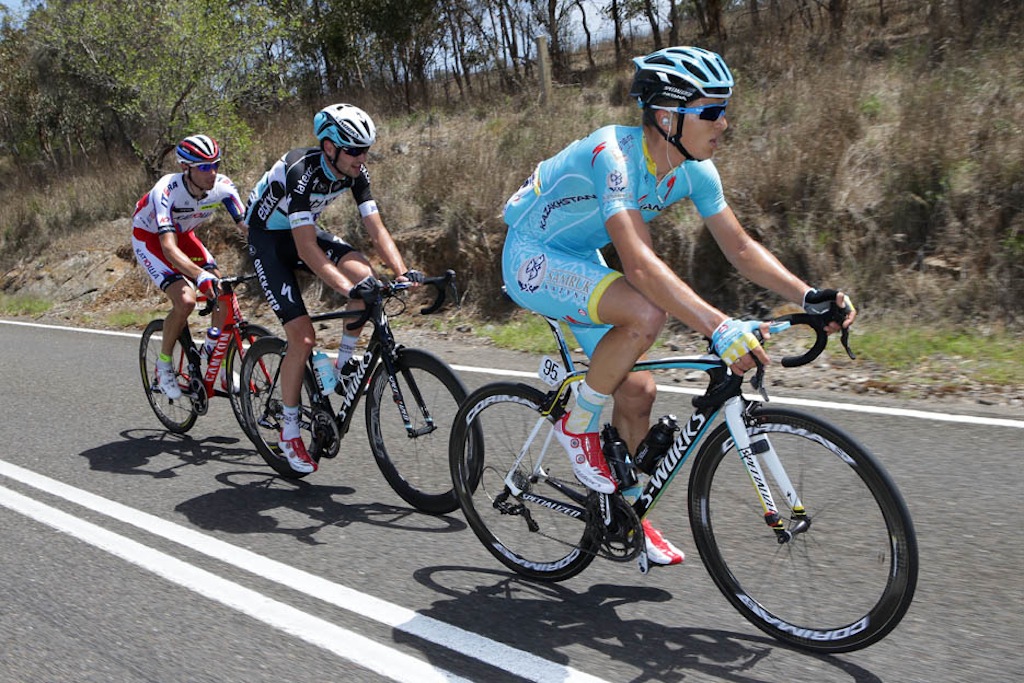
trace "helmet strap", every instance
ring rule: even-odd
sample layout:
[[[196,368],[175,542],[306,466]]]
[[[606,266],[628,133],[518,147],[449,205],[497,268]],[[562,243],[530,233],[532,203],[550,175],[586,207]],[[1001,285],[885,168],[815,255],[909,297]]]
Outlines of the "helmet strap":
[[[200,199],[206,195],[206,192],[196,184],[191,175],[192,166],[187,164],[184,176],[186,183],[186,189],[193,198]],[[193,188],[199,191],[199,195],[193,192]]]
[[[665,139],[670,143],[688,160],[696,160],[685,148],[681,142],[682,132],[685,114],[677,114],[676,117],[677,121],[675,134],[670,135],[665,132],[662,133]]]
[[[326,151],[325,146],[326,139],[320,141],[320,146],[324,159],[326,159],[330,165],[331,176],[341,175],[338,165],[338,159],[342,152],[341,147],[332,141],[335,148],[335,152],[333,158],[329,157]]]

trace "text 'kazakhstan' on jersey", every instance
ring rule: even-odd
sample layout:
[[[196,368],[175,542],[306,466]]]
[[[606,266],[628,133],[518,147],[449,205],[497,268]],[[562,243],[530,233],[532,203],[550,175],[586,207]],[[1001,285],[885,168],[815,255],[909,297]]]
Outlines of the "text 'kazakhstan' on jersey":
[[[377,206],[371,194],[369,174],[364,164],[360,169],[360,174],[354,178],[343,176],[339,179],[328,171],[320,148],[297,148],[286,153],[267,171],[250,194],[246,214],[246,221],[251,229],[286,230],[305,224],[314,224],[324,208],[349,188],[363,217],[377,212]]]
[[[163,176],[152,189],[137,202],[133,218],[133,229],[155,234],[170,232],[186,233],[208,220],[218,206],[223,205],[236,222],[242,220],[244,210],[236,187],[227,176],[218,174],[212,189],[197,199],[190,194],[186,186],[183,172]]]
[[[648,151],[641,127],[607,126],[569,145],[556,155],[540,163],[534,173],[505,205],[504,217],[507,224],[520,237],[573,253],[588,254],[612,242],[604,224],[612,216],[624,210],[638,210],[646,224],[670,205],[684,198],[690,198],[703,218],[716,214],[726,208],[720,177],[712,161],[685,161],[659,183],[656,178],[656,166]]]

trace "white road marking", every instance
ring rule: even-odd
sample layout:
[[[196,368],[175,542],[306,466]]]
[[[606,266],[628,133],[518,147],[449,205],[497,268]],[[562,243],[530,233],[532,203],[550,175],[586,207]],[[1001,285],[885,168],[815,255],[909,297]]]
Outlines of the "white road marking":
[[[772,396],[770,402],[781,405],[789,405],[805,407],[931,420],[935,421],[1007,427],[1024,429],[1024,420],[1019,420],[907,409],[862,405],[858,404]],[[8,320],[0,320],[0,324],[4,324],[87,333],[140,338],[142,334],[51,325]],[[530,372],[453,364],[451,367],[458,372],[494,375],[515,378],[537,378],[536,373]],[[696,395],[702,394],[704,389],[694,389],[663,385],[658,385],[658,391]],[[748,395],[748,398],[757,399],[756,395]]]
[[[522,651],[363,593],[160,518],[0,460],[0,476],[4,476],[184,546],[202,554],[395,629],[537,683],[603,683],[602,679]],[[445,671],[264,596],[136,542],[0,486],[0,504],[29,516],[168,579],[368,668],[399,681],[445,681],[462,680]]]

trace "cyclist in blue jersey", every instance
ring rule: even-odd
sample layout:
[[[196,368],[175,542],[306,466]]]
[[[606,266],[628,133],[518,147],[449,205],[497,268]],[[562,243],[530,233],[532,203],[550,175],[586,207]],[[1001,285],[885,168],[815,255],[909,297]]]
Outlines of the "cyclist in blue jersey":
[[[278,446],[296,472],[310,473],[318,469],[301,439],[299,425],[300,392],[306,361],[316,341],[314,328],[302,299],[296,269],[311,271],[330,287],[350,298],[349,309],[363,308],[365,298],[375,294],[378,283],[368,259],[349,244],[318,227],[317,220],[324,208],[348,190],[352,193],[370,239],[385,264],[397,275],[397,281],[410,281],[416,286],[424,280],[421,272],[407,269],[398,249],[383,222],[370,189],[370,177],[365,165],[369,149],[376,139],[376,126],[363,109],[347,104],[333,104],[314,115],[314,131],[320,147],[293,149],[273,164],[250,194],[245,218],[249,228],[249,248],[264,294],[284,327],[288,347],[281,364],[280,384],[284,406],[284,423]],[[342,336],[335,370],[339,380],[336,390],[342,393],[360,331],[345,331]]]
[[[815,312],[834,302],[848,313],[841,326],[850,326],[856,314],[849,297],[835,290],[818,290],[807,285],[743,229],[725,200],[721,180],[712,160],[728,124],[724,115],[735,81],[720,55],[697,47],[671,47],[632,60],[636,67],[630,93],[642,110],[642,126],[606,126],[575,142],[542,163],[505,205],[504,218],[508,226],[503,255],[503,276],[509,296],[523,307],[567,322],[591,362],[570,410],[556,426],[555,434],[569,455],[577,478],[592,490],[612,494],[617,487],[601,451],[599,432],[603,407],[613,398],[612,422],[633,454],[647,432],[656,389],[652,374],[628,372],[653,343],[670,315],[711,339],[713,350],[739,374],[770,360],[752,332],[757,328],[767,338],[767,325],[731,318],[698,296],[653,250],[648,223],[670,204],[689,198],[724,254],[743,277]],[[644,519],[647,555],[653,564],[669,565],[683,562],[683,554]],[[598,249],[612,243],[622,263],[623,273],[607,267]]]
[[[173,307],[165,318],[160,356],[157,363],[157,375],[161,390],[171,400],[180,398],[181,392],[170,357],[174,345],[196,304],[195,294],[189,280],[208,298],[217,296],[219,272],[214,258],[193,230],[209,220],[218,206],[224,206],[240,230],[244,230],[242,202],[230,178],[217,172],[221,157],[220,147],[214,138],[204,135],[192,135],[180,141],[174,150],[182,172],[165,175],[137,202],[132,222],[132,244],[136,259],[157,286],[166,294]],[[212,315],[212,326],[221,328],[227,312],[218,308]]]

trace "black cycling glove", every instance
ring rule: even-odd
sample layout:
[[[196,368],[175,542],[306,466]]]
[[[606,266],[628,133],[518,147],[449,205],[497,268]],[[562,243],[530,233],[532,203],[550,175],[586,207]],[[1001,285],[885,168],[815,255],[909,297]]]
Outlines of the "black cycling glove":
[[[421,284],[424,282],[425,278],[424,274],[420,271],[416,270],[408,270],[402,275],[409,281],[416,284]]]
[[[826,289],[820,290],[813,288],[806,292],[804,296],[803,307],[805,311],[810,314],[820,315],[835,311],[843,315],[837,317],[840,321],[849,313],[856,310],[850,297],[844,294],[844,305],[841,309],[835,303],[838,294],[838,290],[832,289]]]
[[[372,300],[379,290],[379,284],[375,277],[371,276],[367,276],[350,289],[348,295],[350,299],[360,299],[364,301]]]

